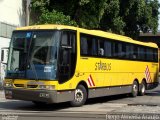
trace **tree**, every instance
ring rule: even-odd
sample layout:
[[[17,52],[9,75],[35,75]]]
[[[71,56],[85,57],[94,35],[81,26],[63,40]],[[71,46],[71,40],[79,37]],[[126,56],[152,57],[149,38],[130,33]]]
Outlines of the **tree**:
[[[158,9],[159,7],[158,0],[104,0],[32,0],[32,13],[37,24],[49,23],[62,24],[77,26],[89,29],[98,29],[115,33],[126,35],[135,38],[139,35],[140,31],[145,32],[151,31],[154,33],[156,33],[158,26],[158,13],[159,15]]]
[[[32,4],[32,16],[33,20],[32,20],[34,24],[59,24],[68,25],[77,26],[76,22],[73,20],[71,20],[70,16],[65,15],[61,12],[59,12],[53,9],[50,8],[53,6],[50,6],[50,2],[49,0],[45,1],[47,0],[33,0],[31,4]]]
[[[122,1],[120,5],[121,9],[120,14],[121,17],[122,15],[123,21],[124,21],[126,25],[123,30],[125,33],[125,35],[130,36],[133,38],[136,38],[134,37],[139,36],[140,31],[144,32],[153,31],[151,32],[155,33],[157,32],[158,24],[158,11],[159,5],[157,0],[130,0],[126,1]]]
[[[101,29],[107,31],[105,30],[120,34],[124,34],[123,29],[125,26],[125,22],[123,20],[122,16],[120,16],[120,1],[118,0],[108,0],[107,2],[107,6],[104,14],[102,18],[100,23],[100,27]]]
[[[47,11],[49,10],[44,10],[39,18],[39,22],[38,20],[37,24],[54,24],[52,23],[56,24],[60,24],[67,25],[77,26],[76,22],[70,19],[70,16],[65,16],[62,12],[58,12],[54,10],[51,12]]]

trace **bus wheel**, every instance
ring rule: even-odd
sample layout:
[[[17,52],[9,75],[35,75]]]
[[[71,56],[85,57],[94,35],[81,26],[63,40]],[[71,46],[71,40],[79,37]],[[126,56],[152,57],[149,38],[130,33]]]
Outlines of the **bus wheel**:
[[[142,81],[141,85],[140,86],[139,95],[143,96],[145,93],[146,89],[146,85],[145,81]]]
[[[132,97],[136,97],[138,94],[138,84],[135,80],[132,85],[132,90],[131,95]]]
[[[83,103],[84,105],[87,99],[87,93],[86,88],[82,85],[78,85],[78,86],[75,91],[74,98],[74,100],[70,102],[71,105],[75,107],[78,107],[83,105]]]

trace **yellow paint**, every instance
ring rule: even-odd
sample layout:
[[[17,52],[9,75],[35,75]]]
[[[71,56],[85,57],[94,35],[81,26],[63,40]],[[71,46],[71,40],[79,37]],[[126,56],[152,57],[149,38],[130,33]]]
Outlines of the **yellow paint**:
[[[59,30],[63,29],[76,30],[77,32],[77,57],[76,68],[74,76],[69,80],[63,84],[59,84],[58,81],[56,81],[38,80],[40,81],[46,85],[55,85],[55,90],[60,90],[75,89],[79,83],[79,82],[84,81],[87,83],[87,81],[90,75],[91,75],[95,84],[94,88],[99,87],[113,86],[126,85],[131,85],[136,78],[140,84],[143,79],[145,79],[145,74],[144,74],[147,64],[148,66],[151,74],[152,82],[155,82],[156,79],[158,74],[158,62],[156,63],[147,62],[131,61],[126,60],[108,59],[101,58],[81,57],[80,54],[80,33],[84,33],[88,34],[102,37],[106,38],[110,38],[110,39],[123,41],[140,45],[147,46],[155,48],[158,48],[156,44],[152,43],[145,43],[133,40],[131,38],[124,36],[114,34],[106,32],[95,30],[88,30],[80,28],[61,25],[39,25],[35,26],[31,26],[19,28],[16,30],[20,30],[41,29],[59,29]],[[96,69],[95,65],[97,61],[98,62],[106,63],[108,66],[107,70],[94,70]],[[17,80],[16,79],[12,81],[15,84],[22,84],[26,85],[29,81],[29,80]],[[92,85],[92,87],[88,86],[90,88],[94,87]],[[8,81],[7,78],[6,81]],[[34,81],[32,80],[30,80],[30,81]]]

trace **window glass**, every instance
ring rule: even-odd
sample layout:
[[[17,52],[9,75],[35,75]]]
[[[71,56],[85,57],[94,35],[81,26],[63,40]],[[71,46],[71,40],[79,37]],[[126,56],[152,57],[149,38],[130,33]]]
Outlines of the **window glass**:
[[[113,57],[118,57],[118,43],[114,42],[113,41],[112,47]]]
[[[118,57],[122,58],[126,58],[126,47],[125,43],[118,43]]]
[[[157,55],[158,54],[157,50],[153,49],[154,48],[147,47],[140,45],[124,42],[123,41],[113,40],[108,38],[104,38],[91,35],[81,34],[81,55],[93,56],[110,58],[117,59],[135,60],[144,61],[152,61],[156,62],[158,60]]]
[[[129,44],[126,44],[126,58],[129,59],[133,59],[134,50],[133,45]]]
[[[111,42],[106,40],[104,43],[104,55],[107,57],[111,57],[112,55],[112,43]]]
[[[97,47],[97,42],[96,38],[92,38],[94,37],[87,35],[89,36],[85,35],[81,35],[81,42],[80,40],[81,44],[81,55],[93,56],[97,56],[97,50],[98,52]]]
[[[146,60],[151,61],[153,61],[153,49],[147,48],[146,51]]]
[[[145,60],[145,48],[141,46],[139,46],[138,49],[138,59],[141,60]]]
[[[159,50],[155,49],[153,51],[153,61],[157,62],[158,60],[158,51]]]
[[[99,40],[98,47],[98,52],[99,56],[104,56],[104,52],[105,46],[104,47],[105,43],[104,45],[104,40]]]
[[[97,52],[98,54],[97,45],[97,39],[96,38],[92,38],[92,44],[91,42],[92,46],[92,54],[93,56],[97,56],[98,55]]]
[[[134,50],[133,53],[133,59],[138,59],[138,46],[136,45],[134,45],[133,50]]]

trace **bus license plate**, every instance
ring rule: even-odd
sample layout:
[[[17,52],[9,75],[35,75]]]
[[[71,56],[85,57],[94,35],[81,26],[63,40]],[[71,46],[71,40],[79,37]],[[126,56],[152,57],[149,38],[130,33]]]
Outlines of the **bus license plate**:
[[[5,95],[6,99],[12,99],[12,91],[5,91]]]

